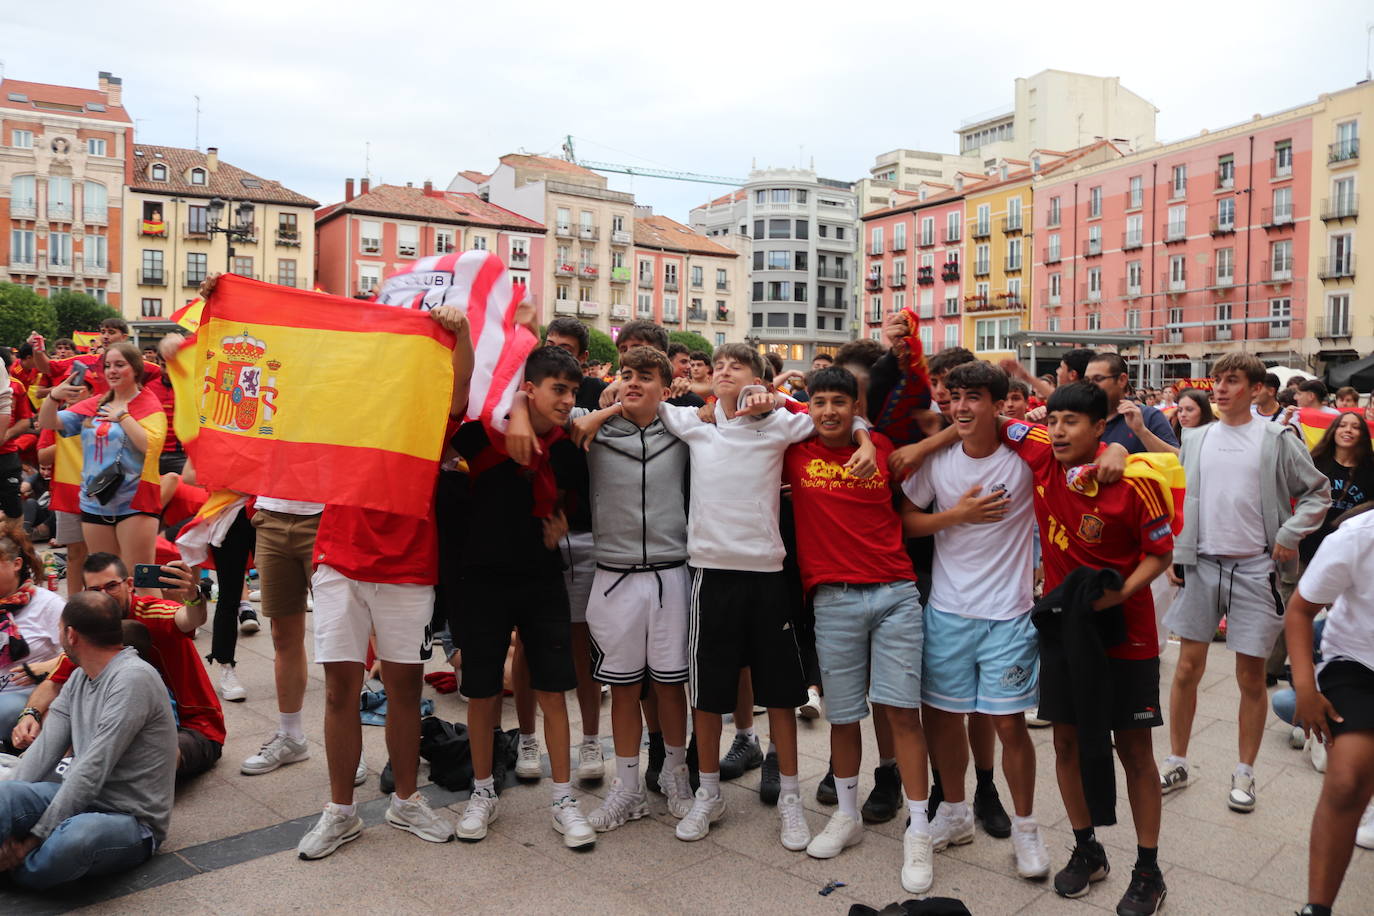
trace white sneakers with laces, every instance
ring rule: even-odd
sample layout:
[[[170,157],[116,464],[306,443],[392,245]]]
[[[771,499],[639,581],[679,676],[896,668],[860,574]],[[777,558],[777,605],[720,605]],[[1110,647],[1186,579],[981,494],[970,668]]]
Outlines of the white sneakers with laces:
[[[579,761],[574,774],[579,781],[599,781],[604,778],[605,770],[605,761],[599,739],[584,740],[579,744],[578,751]]]
[[[622,780],[618,777],[613,780],[610,792],[600,806],[587,815],[587,819],[596,832],[607,832],[622,826],[627,822],[645,817],[648,813],[647,799],[643,791],[635,791],[626,786]]]
[[[699,788],[695,794],[691,808],[678,824],[675,831],[677,837],[681,840],[690,842],[703,839],[709,834],[710,826],[724,816],[726,807],[723,797],[719,795],[709,795],[704,788]]]
[[[837,811],[830,818],[822,832],[812,839],[806,849],[807,854],[813,858],[824,859],[833,858],[845,849],[862,842],[864,833],[862,820],[848,815],[841,811]]]
[[[518,778],[524,780],[539,780],[543,774],[540,746],[537,739],[527,740],[523,735],[519,740],[515,773]]]
[[[275,770],[284,765],[304,761],[311,756],[306,740],[299,740],[277,732],[257,753],[245,759],[241,766],[241,773],[245,775],[261,775]]]
[[[956,813],[953,805],[947,802],[940,802],[935,818],[930,821],[930,834],[934,851],[939,852],[950,846],[966,845],[974,840],[975,822],[970,806],[963,804],[961,813]]]
[[[596,842],[596,831],[581,812],[577,800],[569,796],[565,796],[552,804],[552,820],[554,829],[564,837],[565,846],[575,849],[592,845]]]
[[[793,792],[779,798],[777,805],[781,823],[780,838],[783,846],[790,851],[801,851],[807,849],[812,839],[812,835],[804,815],[804,810],[799,796]]]
[[[675,768],[662,770],[659,777],[660,792],[664,796],[668,811],[674,817],[680,819],[685,818],[693,805],[694,797],[690,785],[689,771],[686,764],[680,764]]]
[[[807,687],[807,700],[798,710],[799,717],[809,720],[813,720],[819,718],[822,713],[822,700],[816,688],[812,687]]]
[[[922,894],[930,890],[933,883],[933,842],[930,834],[914,834],[909,830],[903,834],[903,865],[901,871],[901,882],[905,891],[914,894]]]
[[[219,692],[224,701],[237,702],[243,702],[246,698],[246,691],[239,680],[233,665],[220,664],[220,677]]]
[[[454,839],[454,828],[448,820],[431,809],[427,801],[420,793],[416,792],[410,799],[402,799],[394,793],[385,815],[386,821],[394,827],[411,833],[424,840],[434,843],[445,843]]]
[[[1041,880],[1047,878],[1050,872],[1050,860],[1037,824],[1033,824],[1028,827],[1014,825],[1011,836],[1015,859],[1017,874],[1022,878],[1030,880]]]
[[[1231,786],[1228,796],[1227,804],[1230,809],[1239,813],[1248,813],[1253,811],[1256,805],[1255,777],[1238,774],[1233,774],[1231,780]]]
[[[456,829],[458,839],[468,842],[476,842],[484,839],[487,834],[489,825],[497,819],[499,812],[499,799],[490,789],[475,789],[469,799]]]
[[[312,860],[325,858],[345,843],[358,839],[363,827],[363,822],[356,814],[348,815],[341,812],[336,804],[329,803],[314,826],[304,835],[298,844],[297,852],[301,859]]]

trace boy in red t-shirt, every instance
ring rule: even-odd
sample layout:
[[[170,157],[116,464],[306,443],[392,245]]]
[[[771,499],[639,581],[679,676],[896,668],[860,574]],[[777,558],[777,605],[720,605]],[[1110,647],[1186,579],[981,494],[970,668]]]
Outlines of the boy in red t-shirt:
[[[858,807],[858,777],[863,750],[859,722],[868,715],[868,698],[889,724],[911,820],[905,833],[901,881],[907,893],[923,893],[931,887],[933,850],[927,815],[926,747],[919,716],[922,610],[912,565],[904,545],[901,519],[894,507],[888,461],[893,446],[887,438],[873,433],[879,468],[871,478],[857,478],[845,468],[857,449],[851,429],[859,404],[857,379],[845,369],[823,367],[812,374],[809,408],[818,436],[788,447],[784,460],[783,480],[790,485],[796,521],[798,559],[804,587],[814,598],[816,645],[825,693],[825,713],[831,725],[831,753],[839,810],[806,848],[810,856],[828,859],[863,840],[863,824]],[[858,549],[836,549],[836,543],[862,546]]]

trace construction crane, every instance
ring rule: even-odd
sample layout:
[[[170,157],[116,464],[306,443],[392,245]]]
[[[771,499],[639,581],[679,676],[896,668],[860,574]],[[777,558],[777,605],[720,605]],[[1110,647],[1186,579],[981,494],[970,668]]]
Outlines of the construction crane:
[[[562,147],[565,159],[569,162],[591,170],[619,173],[635,176],[702,183],[735,187],[747,184],[746,180],[742,179],[680,171],[675,171],[580,159],[575,154],[573,137],[568,134]]]

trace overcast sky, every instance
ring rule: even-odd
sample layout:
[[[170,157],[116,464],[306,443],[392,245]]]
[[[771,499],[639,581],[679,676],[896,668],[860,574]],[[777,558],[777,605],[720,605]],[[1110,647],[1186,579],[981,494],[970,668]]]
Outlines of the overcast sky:
[[[368,142],[372,181],[446,184],[458,169],[491,170],[502,153],[522,151],[559,155],[564,134],[573,134],[581,158],[744,178],[751,167],[814,165],[823,176],[849,180],[866,176],[876,154],[900,147],[955,152],[954,128],[967,116],[1012,106],[1013,78],[1052,68],[1114,76],[1158,107],[1158,136],[1168,141],[1295,105],[1365,77],[1366,27],[1374,18],[1368,0],[1258,0],[1244,5],[1165,1],[1146,4],[1060,3],[1047,8],[1023,2],[868,4],[698,0],[686,3],[521,2],[461,3],[255,0],[210,4],[68,0],[60,9],[8,2],[0,13],[0,56],[7,78],[94,88],[100,69],[120,76],[139,142],[189,147],[196,145],[194,94],[200,96],[200,147],[218,146],[223,159],[327,203],[341,199],[344,179],[364,175]],[[708,185],[610,175],[611,184],[675,219],[724,189]]]

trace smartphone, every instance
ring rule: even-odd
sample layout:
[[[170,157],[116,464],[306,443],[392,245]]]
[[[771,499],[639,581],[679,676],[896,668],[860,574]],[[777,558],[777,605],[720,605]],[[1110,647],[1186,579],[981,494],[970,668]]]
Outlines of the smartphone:
[[[165,587],[161,579],[163,567],[159,564],[136,564],[134,568],[134,584],[135,588],[154,589],[161,589]]]
[[[82,362],[74,363],[74,365],[69,375],[62,383],[80,387],[83,385],[85,376],[89,368],[88,364]]]

